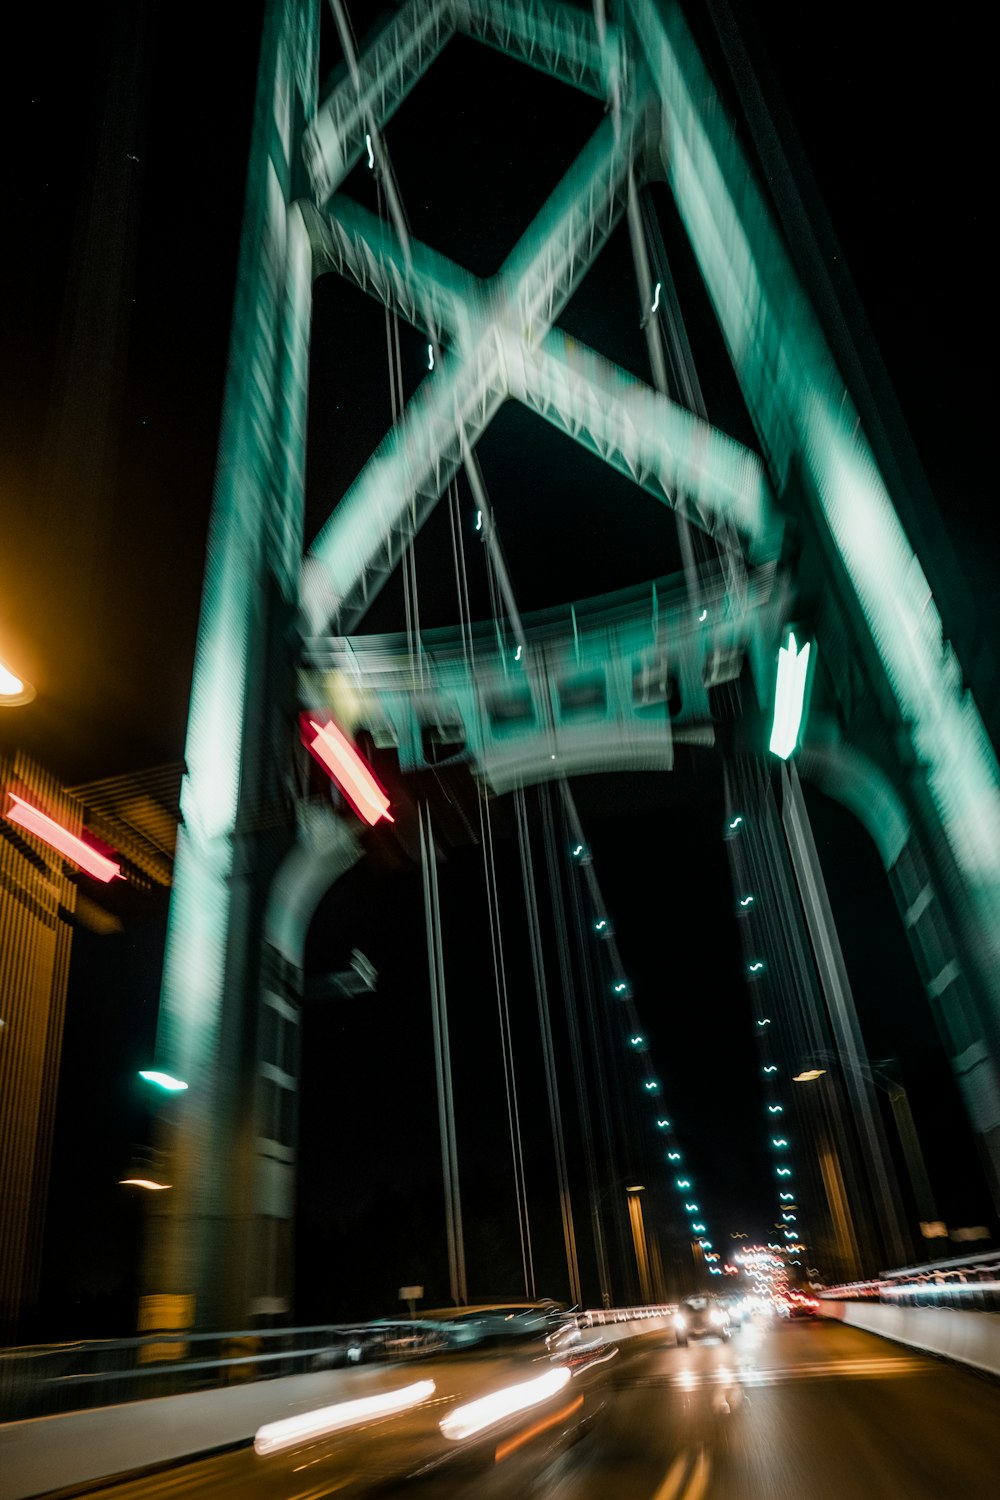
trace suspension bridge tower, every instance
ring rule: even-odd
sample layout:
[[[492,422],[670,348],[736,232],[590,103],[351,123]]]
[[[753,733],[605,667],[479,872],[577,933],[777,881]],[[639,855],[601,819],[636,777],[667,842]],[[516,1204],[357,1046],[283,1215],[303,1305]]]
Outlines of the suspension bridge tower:
[[[269,0],[262,43],[231,347],[186,746],[186,771],[161,1001],[157,1067],[190,1085],[162,1103],[164,1139],[173,1187],[151,1211],[145,1281],[148,1326],[238,1327],[290,1311],[302,966],[307,925],[323,893],[361,854],[350,824],[308,795],[299,711],[317,708],[316,646],[351,633],[452,479],[462,468],[476,494],[476,444],[505,401],[519,401],[718,542],[740,569],[719,574],[703,614],[674,633],[671,670],[684,675],[683,709],[673,723],[667,694],[655,736],[642,716],[657,671],[648,640],[596,627],[565,652],[589,671],[592,712],[580,719],[553,643],[532,670],[521,719],[483,712],[485,679],[452,662],[425,688],[460,724],[470,762],[497,789],[559,773],[670,763],[672,739],[709,732],[708,685],[749,662],[762,707],[774,703],[774,669],[804,568],[824,580],[813,623],[819,666],[799,769],[857,814],[878,846],[996,1192],[1000,1178],[1000,779],[995,756],[868,437],[751,163],[674,0],[621,0],[611,17],[554,0],[408,0],[358,49],[341,23],[344,64],[320,93],[320,0]],[[495,277],[483,282],[410,236],[386,169],[386,218],[371,214],[340,189],[359,162],[381,169],[385,125],[456,33],[587,92],[606,105],[603,121]],[[306,421],[314,278],[333,269],[421,330],[433,367],[304,553]],[[758,436],[759,455],[720,431],[669,374],[655,308],[659,291],[642,238],[642,194],[657,181],[670,189]],[[621,219],[630,222],[654,379],[645,384],[559,332],[558,316]],[[401,765],[421,765],[420,696],[402,681],[358,698],[396,726]]]

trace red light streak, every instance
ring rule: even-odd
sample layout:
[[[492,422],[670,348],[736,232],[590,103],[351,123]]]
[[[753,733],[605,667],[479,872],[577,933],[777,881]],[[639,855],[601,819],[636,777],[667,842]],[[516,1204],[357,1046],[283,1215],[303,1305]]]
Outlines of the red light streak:
[[[358,815],[372,826],[382,818],[390,822],[395,821],[388,811],[389,799],[358,752],[338,727],[331,720],[321,726],[309,718],[306,725],[315,733],[311,741],[303,735],[305,745],[340,788]]]
[[[12,792],[7,793],[14,805],[4,812],[7,820],[20,826],[89,874],[106,883],[121,876],[120,866],[54,820]]]

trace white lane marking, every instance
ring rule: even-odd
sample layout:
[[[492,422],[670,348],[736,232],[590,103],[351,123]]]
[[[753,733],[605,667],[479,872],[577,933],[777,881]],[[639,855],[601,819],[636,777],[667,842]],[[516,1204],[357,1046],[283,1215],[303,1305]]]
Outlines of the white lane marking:
[[[669,1377],[667,1383],[686,1392],[712,1385],[729,1385],[736,1381],[746,1385],[759,1385],[793,1382],[800,1379],[835,1378],[885,1378],[927,1372],[931,1367],[926,1358],[905,1357],[862,1360],[832,1360],[775,1368],[718,1369],[704,1372],[685,1370]],[[650,1384],[664,1383],[653,1379]]]

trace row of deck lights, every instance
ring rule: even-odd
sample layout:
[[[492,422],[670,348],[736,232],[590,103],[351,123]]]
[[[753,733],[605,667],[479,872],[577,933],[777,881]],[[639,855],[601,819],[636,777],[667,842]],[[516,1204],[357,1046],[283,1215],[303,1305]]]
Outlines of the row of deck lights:
[[[724,1274],[719,1264],[720,1256],[715,1250],[702,1215],[702,1210],[693,1196],[694,1184],[689,1174],[682,1171],[683,1156],[676,1143],[671,1120],[666,1115],[656,1118],[656,1129],[669,1137],[669,1148],[665,1154],[666,1161],[677,1173],[672,1183],[681,1198],[691,1237],[701,1248],[709,1273],[716,1276]],[[626,977],[618,977],[611,982],[611,992],[615,999],[631,1004],[633,997],[631,982]],[[609,917],[603,913],[593,920],[592,928],[595,935],[604,939],[614,937],[614,929]],[[628,1046],[633,1052],[648,1052],[648,1043],[644,1034],[636,1028],[628,1036]],[[652,1075],[643,1080],[643,1092],[645,1096],[655,1098],[661,1093],[660,1081]],[[579,864],[589,863],[592,855],[582,842],[571,849],[572,858]]]
[[[777,1153],[775,1174],[779,1182],[779,1218],[786,1227],[781,1231],[785,1244],[769,1244],[768,1249],[790,1254],[804,1250],[797,1228],[790,1227],[797,1224],[795,1194],[791,1190],[792,1168],[781,1154],[792,1149],[787,1135],[779,1130],[770,1137],[771,1148]],[[769,1061],[762,1065],[762,1073],[772,1097],[766,1108],[773,1124],[777,1127],[784,1112],[784,1104],[772,1094],[779,1070],[777,1064]],[[759,957],[747,963],[747,977],[752,981],[766,973],[766,962]],[[738,815],[728,822],[725,833],[726,839],[737,837],[746,825],[743,815]],[[756,905],[756,897],[748,892],[737,902],[742,913],[749,913]],[[771,1017],[757,1017],[756,1028],[763,1034],[772,1024]]]

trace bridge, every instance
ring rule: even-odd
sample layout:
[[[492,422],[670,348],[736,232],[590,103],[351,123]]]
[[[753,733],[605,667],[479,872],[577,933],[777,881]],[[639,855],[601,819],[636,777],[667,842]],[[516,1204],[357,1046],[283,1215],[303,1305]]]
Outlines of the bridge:
[[[875,1162],[872,1215],[889,1238],[870,1253],[905,1260],[849,987],[837,951],[798,778],[801,772],[858,815],[876,844],[992,1181],[1000,1149],[1000,1093],[995,1085],[998,777],[995,758],[870,444],[736,137],[725,127],[703,64],[677,6],[630,5],[622,25],[556,5],[402,6],[360,52],[336,4],[343,70],[318,94],[315,18],[293,5],[271,7],[259,75],[260,121],[253,140],[230,379],[189,724],[183,811],[162,994],[157,1066],[192,1086],[162,1127],[175,1187],[158,1216],[146,1273],[150,1295],[193,1296],[199,1326],[240,1323],[252,1309],[285,1310],[295,1175],[296,1056],[307,932],[322,895],[361,857],[358,836],[314,783],[287,704],[294,693],[305,722],[394,750],[404,776],[453,751],[484,796],[611,766],[670,766],[678,742],[722,745],[731,817],[750,807],[733,873],[769,867],[776,830],[803,903],[794,920],[820,956],[797,1000],[758,957],[754,994],[786,1009],[785,1032],[841,1052],[851,1107]],[[606,100],[607,114],[494,277],[476,278],[410,234],[382,131],[456,32]],[[477,447],[505,402],[525,406],[675,511],[683,575],[672,582],[638,580],[632,600],[572,601],[541,620],[523,617]],[[406,319],[425,337],[428,366],[385,437],[306,547],[302,538],[312,281],[331,268],[385,306],[390,331]],[[670,188],[757,432],[759,453],[709,423],[648,193],[658,180]],[[458,521],[456,475],[467,485],[485,550],[496,620],[488,643],[469,612],[451,634],[421,630],[413,541],[443,494]],[[620,221],[628,231],[652,376],[646,384],[559,331],[557,319]],[[763,793],[760,721],[776,710],[777,656],[793,625],[812,650],[811,707],[798,754]],[[462,1295],[459,1200],[447,1041],[437,1048],[453,1297]],[[348,635],[402,564],[409,621],[405,641]],[[377,214],[342,190],[350,173],[374,179]],[[420,815],[425,877],[432,888],[435,840],[429,809]],[[779,926],[753,936],[788,950],[795,939]]]
[[[37,1381],[67,1351],[27,1350],[6,1366],[13,1403],[0,1430],[21,1495],[106,1483],[118,1492],[321,1494],[414,1483],[414,1494],[521,1493],[529,1481],[565,1494],[656,1496],[918,1493],[914,1473],[971,1496],[988,1490],[997,1394],[960,1365],[997,1372],[994,1302],[958,1306],[945,1339],[902,1272],[939,1234],[939,1216],[903,1085],[871,1061],[811,813],[819,792],[854,816],[872,846],[982,1163],[984,1194],[1000,1210],[1000,774],[995,753],[903,519],[911,504],[865,398],[846,379],[840,339],[801,273],[803,258],[762,175],[754,122],[739,121],[683,5],[651,0],[585,8],[555,0],[413,0],[389,8],[360,42],[341,1],[269,0],[262,39],[231,347],[192,693],[152,1087],[156,1130],[137,1338]],[[441,1218],[413,1235],[454,1332],[422,1319],[296,1327],[295,1238],[302,1240],[309,1018],[322,1008],[344,1032],[360,1006],[377,1034],[381,977],[354,930],[339,932],[351,967],[317,972],[323,931],[372,904],[367,879],[390,871],[419,885],[422,928],[394,904],[399,948],[431,1000],[419,1071],[393,1067],[394,1086],[437,1106],[433,1169],[418,1133],[385,1146],[411,1189],[397,1219]],[[758,1245],[735,1226],[726,1164],[698,1141],[667,1081],[681,1075],[658,998],[631,979],[625,923],[615,923],[583,778],[642,774],[713,786],[740,980],[765,1188]],[[514,68],[591,102],[579,151],[556,141],[544,201],[526,202],[491,270],[471,270],[414,231],[402,123],[432,161],[432,81],[456,54],[462,67]],[[607,499],[606,530],[650,537],[634,575],[582,593],[516,544],[538,523],[556,475],[524,476],[519,509],[504,484],[518,434],[546,431],[557,461],[587,478],[586,516]],[[332,282],[371,302],[391,421],[349,473],[351,423],[321,406],[323,361],[345,360],[324,299]],[[455,1328],[497,1267],[527,1303],[550,1291],[573,1313],[515,1349],[464,1349]],[[566,329],[587,277],[616,254],[628,269],[635,346],[621,363]],[[685,317],[683,256],[697,271],[746,419],[706,396]],[[754,1312],[701,1346],[677,1347],[675,1318],[685,1293],[723,1299],[739,1290]],[[463,987],[472,903],[448,905],[481,858],[487,985]],[[325,1053],[318,1069],[371,1124],[376,1063],[348,1082],[343,1061]],[[459,1018],[490,990],[492,1084]],[[393,1215],[367,1196],[363,1230],[374,1247]],[[135,1407],[124,1426],[94,1393],[101,1382]],[[796,1291],[820,1302],[818,1321],[793,1318]],[[598,528],[576,550],[593,558],[610,542]],[[505,884],[504,845],[521,865]],[[270,1433],[293,1410],[304,1425]]]

